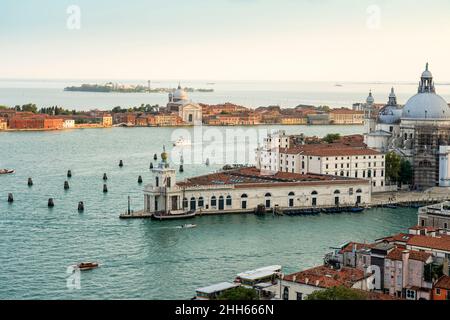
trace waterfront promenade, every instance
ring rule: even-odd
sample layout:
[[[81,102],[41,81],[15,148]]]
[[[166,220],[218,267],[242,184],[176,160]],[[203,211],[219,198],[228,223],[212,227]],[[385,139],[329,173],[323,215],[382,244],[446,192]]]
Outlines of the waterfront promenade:
[[[376,193],[372,194],[372,200],[371,207],[380,207],[388,205],[395,205],[407,207],[418,205],[424,205],[434,203],[438,203],[450,200],[450,188],[442,188],[437,187],[422,191],[402,191],[390,192]]]

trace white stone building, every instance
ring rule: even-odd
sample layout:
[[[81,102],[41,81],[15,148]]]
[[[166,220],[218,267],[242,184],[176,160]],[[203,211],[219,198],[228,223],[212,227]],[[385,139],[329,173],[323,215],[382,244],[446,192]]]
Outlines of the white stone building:
[[[450,145],[450,109],[446,101],[440,96],[436,92],[433,76],[427,63],[426,69],[421,76],[417,94],[410,98],[403,108],[396,103],[395,95],[392,90],[388,104],[380,112],[374,127],[368,126],[366,130],[366,142],[369,148],[373,148],[382,152],[394,151],[412,164],[414,175],[413,184],[416,189],[421,189],[448,184],[446,172],[441,172],[441,168],[446,170],[445,165],[439,161],[445,161],[445,151],[443,157],[440,157],[440,147]],[[368,123],[373,121],[368,119]]]
[[[75,128],[75,120],[71,119],[67,119],[65,120],[64,120],[63,124],[63,128],[66,129],[70,129]]]
[[[176,182],[176,171],[170,167],[167,161],[168,157],[167,152],[161,155],[163,160],[153,171],[155,178],[154,183],[145,187],[145,201],[144,205],[146,213],[169,214],[177,214],[194,211],[200,214],[253,212],[259,205],[263,205],[267,210],[293,208],[297,209],[317,207],[353,206],[357,204],[369,204],[371,200],[371,188],[369,180],[338,176],[279,172],[269,175],[256,168],[245,168],[215,173],[188,179],[182,182]]]
[[[186,123],[191,125],[198,124],[202,123],[202,107],[197,104],[192,102],[189,98],[185,90],[182,89],[180,84],[177,89],[173,92],[169,94],[169,101],[167,105],[167,109],[172,112],[177,112],[181,119]]]
[[[257,148],[256,157],[257,168],[269,174],[278,171],[291,173],[306,174],[318,174],[363,179],[369,180],[372,187],[372,192],[381,192],[385,191],[385,155],[375,150],[366,148],[362,146],[353,146],[340,143],[332,144],[291,145],[290,138],[283,130],[274,134],[270,135],[265,139],[263,148]]]

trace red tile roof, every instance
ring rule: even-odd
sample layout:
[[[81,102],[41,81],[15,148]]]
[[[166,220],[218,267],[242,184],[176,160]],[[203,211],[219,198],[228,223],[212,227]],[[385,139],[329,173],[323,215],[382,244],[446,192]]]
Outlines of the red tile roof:
[[[434,287],[437,288],[443,289],[450,290],[450,277],[445,275],[441,277],[435,285]]]
[[[177,183],[181,187],[213,185],[232,185],[237,188],[260,187],[286,186],[293,185],[306,185],[329,184],[348,184],[352,185],[356,183],[361,183],[368,184],[367,180],[349,178],[345,177],[327,175],[311,174],[304,175],[300,174],[283,172],[278,172],[274,174],[269,174],[265,175],[261,171],[254,167],[250,167],[234,170],[221,172],[187,179],[183,182]]]
[[[431,249],[446,251],[450,251],[450,236],[446,235],[441,235],[434,237],[428,236],[419,235],[412,237],[407,243],[407,245],[412,246],[420,247],[424,248]]]
[[[331,157],[348,156],[373,156],[381,155],[383,154],[375,150],[364,147],[354,147],[350,145],[342,143],[336,143],[332,144],[317,144],[296,146],[291,148],[281,148],[279,153],[292,154],[299,154],[311,156],[327,156]]]
[[[356,250],[369,249],[371,248],[375,245],[371,244],[367,244],[351,242],[346,246],[340,250],[340,253],[345,253],[352,252],[355,247]]]
[[[409,252],[409,259],[423,262],[425,263],[432,255],[429,253],[412,250],[406,250],[401,248],[397,248],[393,250],[387,255],[387,259],[393,260],[402,261],[403,253],[404,252]]]
[[[326,266],[320,266],[314,268],[289,275],[285,276],[283,280],[293,282],[299,283],[322,288],[328,288],[340,286],[351,287],[356,283],[361,280],[365,279],[364,271],[353,268],[343,268],[339,270],[336,270]]]

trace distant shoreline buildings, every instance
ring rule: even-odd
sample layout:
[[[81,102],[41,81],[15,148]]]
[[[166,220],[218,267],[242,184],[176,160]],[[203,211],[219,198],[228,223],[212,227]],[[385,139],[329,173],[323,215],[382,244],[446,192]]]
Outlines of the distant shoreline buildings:
[[[252,109],[230,103],[211,105],[192,102],[189,98],[187,91],[180,86],[174,90],[169,92],[167,105],[165,107],[146,105],[131,109],[124,109],[117,107],[109,111],[65,112],[64,117],[60,114],[40,114],[36,112],[24,112],[14,109],[0,109],[0,130],[57,130],[79,128],[94,127],[124,126],[131,127],[158,127],[191,126],[197,124],[212,126],[242,126],[265,125],[364,125],[364,112],[360,110],[355,110],[344,108],[334,109],[327,107],[318,107],[302,105],[292,108],[282,108],[278,106],[260,107],[256,109]],[[112,117],[112,124],[106,119],[98,122],[99,114],[107,115]],[[74,120],[73,124],[67,120]]]

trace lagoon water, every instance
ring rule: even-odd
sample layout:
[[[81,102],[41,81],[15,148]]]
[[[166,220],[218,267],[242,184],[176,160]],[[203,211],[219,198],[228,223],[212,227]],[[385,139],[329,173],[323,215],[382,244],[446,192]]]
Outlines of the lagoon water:
[[[160,153],[163,145],[169,146],[175,135],[172,128],[114,128],[57,132],[0,133],[0,168],[15,168],[17,174],[0,176],[0,294],[0,299],[182,299],[192,297],[196,288],[219,282],[233,280],[236,273],[272,264],[282,264],[288,273],[319,264],[330,247],[349,241],[369,241],[396,232],[404,231],[416,222],[416,210],[404,209],[380,209],[367,211],[361,214],[323,215],[312,217],[258,217],[251,215],[219,216],[196,218],[197,229],[181,230],[176,228],[181,222],[163,223],[145,220],[122,221],[117,216],[127,208],[127,197],[131,196],[133,209],[137,210],[143,207],[143,186],[137,183],[138,176],[142,175],[146,184],[153,178],[148,167],[155,153]],[[68,276],[67,267],[81,261],[101,261],[101,268],[81,274],[81,289],[70,290],[67,286]],[[290,126],[282,128],[289,132],[322,136],[330,132],[345,134],[361,133],[361,126],[323,127]],[[220,169],[220,163],[212,166],[189,164],[179,179]],[[74,176],[69,180],[70,190],[64,191],[63,186],[68,168],[72,170]],[[109,193],[102,194],[102,175],[107,172]],[[87,210],[81,214],[76,211],[78,201],[84,201]],[[55,208],[47,209],[47,200],[51,197],[55,199]],[[9,192],[14,194],[15,202],[9,205],[6,200]],[[30,188],[26,185],[28,177],[33,177],[34,186]],[[124,161],[125,167],[118,168],[119,159]],[[276,126],[265,129],[282,129]]]

